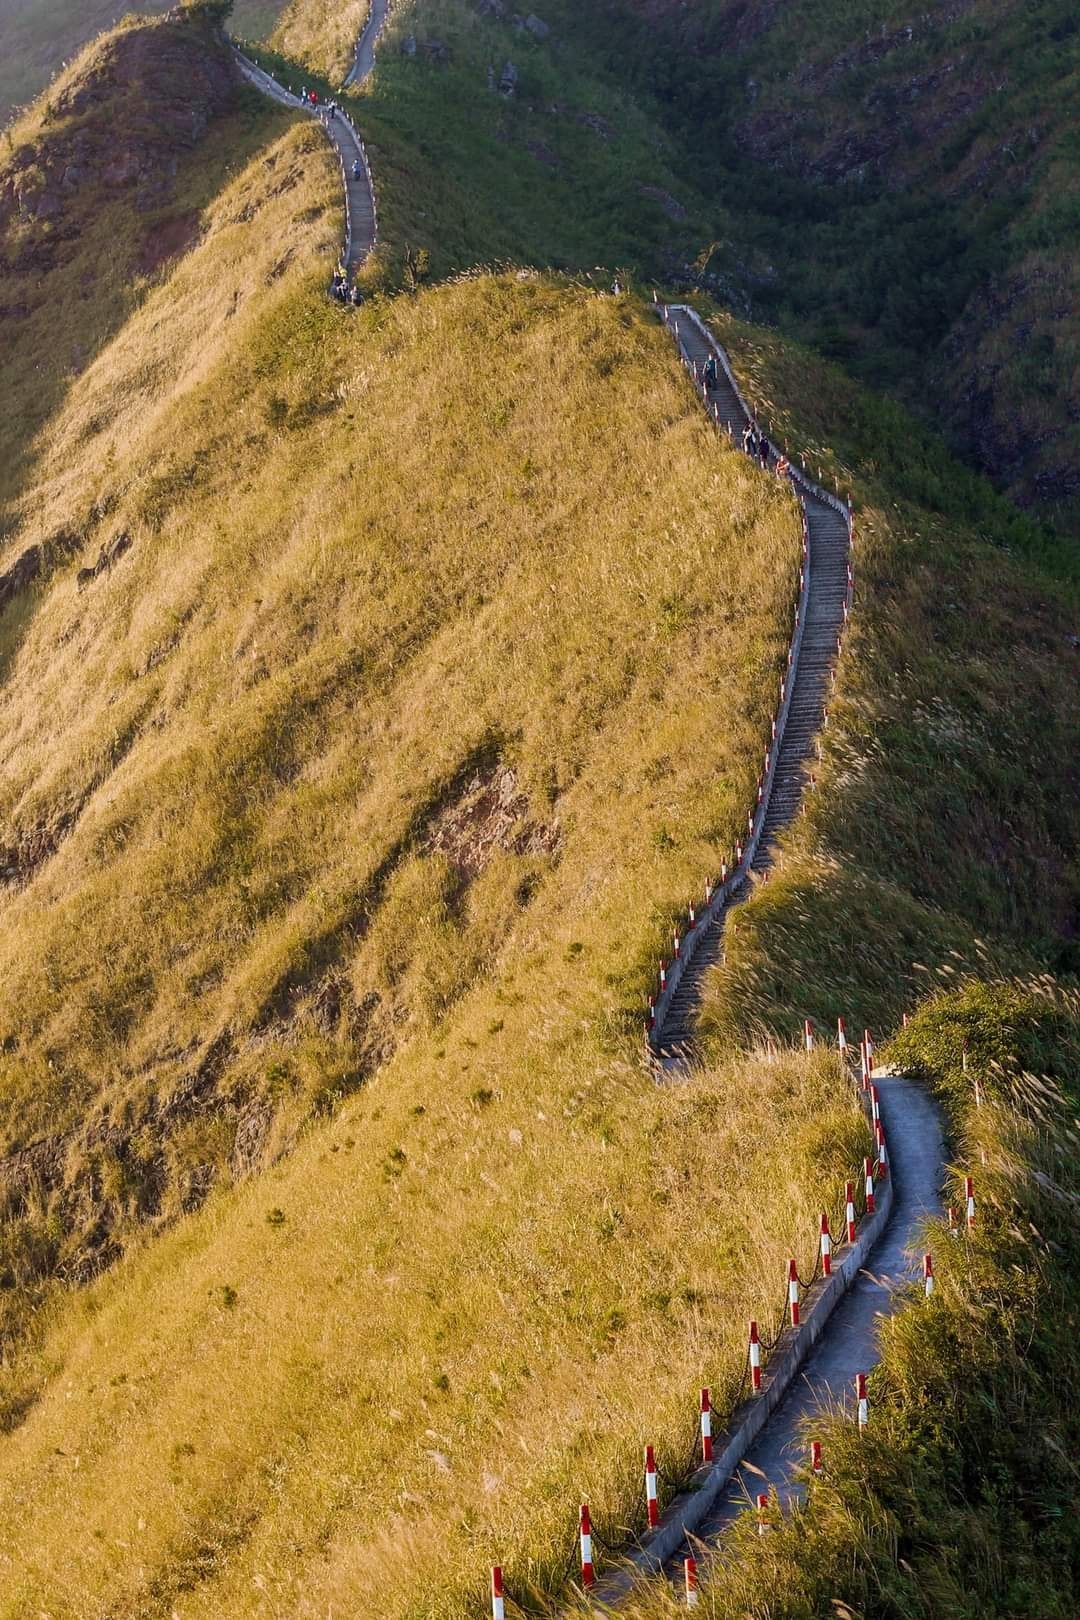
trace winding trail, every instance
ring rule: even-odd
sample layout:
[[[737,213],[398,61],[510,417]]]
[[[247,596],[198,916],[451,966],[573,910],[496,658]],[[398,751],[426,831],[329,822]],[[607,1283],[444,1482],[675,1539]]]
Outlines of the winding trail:
[[[815,1415],[839,1402],[853,1409],[856,1374],[870,1371],[880,1359],[880,1324],[902,1307],[914,1276],[921,1274],[922,1232],[928,1218],[941,1214],[941,1181],[944,1156],[941,1122],[933,1101],[916,1082],[878,1072],[875,1077],[889,1148],[894,1189],[891,1216],[850,1291],[836,1307],[822,1340],[809,1356],[799,1376],[706,1515],[663,1566],[670,1577],[681,1581],[683,1558],[709,1556],[709,1547],[762,1490],[774,1491],[782,1508],[805,1496],[806,1432]]]
[[[318,119],[339,159],[345,204],[346,224],[342,262],[349,275],[372,252],[377,240],[377,217],[374,187],[364,143],[348,115],[341,109],[331,116],[323,108],[315,109],[234,47],[235,58],[242,73],[254,87],[281,104]],[[387,0],[373,0],[371,13],[357,47],[355,60],[344,84],[357,86],[370,76],[375,64],[375,45],[387,15]]]
[[[806,1429],[816,1414],[837,1403],[852,1404],[855,1375],[870,1371],[880,1358],[880,1324],[905,1302],[921,1251],[926,1218],[940,1214],[944,1158],[940,1118],[928,1095],[911,1080],[875,1072],[890,1161],[890,1180],[877,1214],[862,1222],[854,1247],[838,1243],[831,1280],[820,1279],[806,1294],[802,1327],[785,1329],[765,1367],[762,1392],[734,1413],[729,1434],[714,1465],[697,1470],[690,1490],[668,1505],[658,1529],[644,1536],[594,1594],[600,1608],[623,1602],[639,1579],[661,1570],[672,1580],[681,1576],[685,1556],[723,1561],[723,1533],[766,1487],[785,1508],[802,1497]],[[658,1001],[650,1042],[653,1061],[662,1072],[683,1073],[692,1057],[705,976],[721,956],[727,914],[775,862],[777,837],[799,810],[826,715],[827,697],[851,602],[851,510],[796,468],[791,477],[805,516],[805,551],[799,610],[775,736],[743,860],[689,932],[673,978]],[[347,217],[344,260],[350,272],[374,248],[377,233],[374,191],[363,141],[345,114],[320,119],[341,163]],[[710,356],[717,360],[718,378],[706,397],[711,416],[738,444],[751,418],[722,349],[694,311],[673,305],[662,313],[696,379]],[[373,71],[376,43],[387,16],[388,0],[374,0],[345,85],[360,85]],[[315,115],[310,106],[237,51],[241,71],[258,88],[286,106]]]
[[[368,19],[357,41],[353,63],[343,82],[344,87],[364,82],[373,71],[375,46],[387,18],[390,0],[372,0]]]
[[[651,1044],[662,1068],[679,1068],[692,1053],[707,971],[722,958],[724,931],[729,910],[749,895],[752,875],[762,876],[775,863],[777,835],[792,821],[798,810],[825,717],[828,692],[850,598],[850,517],[841,502],[801,477],[794,486],[806,516],[806,586],[789,681],[790,692],[781,709],[781,725],[775,761],[764,785],[763,816],[743,868],[719,895],[695,937],[687,937],[687,950],[676,985],[658,1008]],[[697,377],[711,354],[718,364],[717,384],[709,392],[710,411],[738,445],[751,418],[733,382],[726,355],[701,321],[689,309],[673,307],[664,311],[666,321],[675,333],[682,355]],[[776,449],[770,454],[770,465],[776,467]]]

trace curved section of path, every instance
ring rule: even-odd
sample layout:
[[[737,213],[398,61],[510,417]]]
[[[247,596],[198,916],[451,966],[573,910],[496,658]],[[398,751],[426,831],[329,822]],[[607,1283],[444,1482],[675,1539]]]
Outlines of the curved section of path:
[[[377,216],[373,183],[364,143],[348,116],[341,109],[332,115],[324,108],[314,108],[237,50],[236,58],[242,74],[259,90],[285,106],[318,118],[339,159],[345,201],[346,225],[342,261],[348,275],[367,258],[377,242]],[[358,84],[373,71],[375,43],[386,17],[386,0],[374,0],[372,11],[358,47],[356,59],[346,84]]]
[[[353,63],[343,82],[344,86],[358,85],[369,77],[374,68],[375,45],[385,23],[388,14],[389,0],[372,0],[369,16],[357,42]]]
[[[834,1241],[832,1277],[819,1279],[805,1292],[801,1327],[785,1327],[763,1368],[761,1393],[752,1395],[732,1413],[726,1432],[714,1436],[715,1462],[697,1469],[684,1493],[669,1503],[658,1525],[628,1549],[623,1565],[605,1574],[594,1594],[600,1606],[612,1609],[640,1590],[641,1580],[659,1572],[681,1585],[685,1557],[694,1557],[699,1566],[724,1559],[724,1531],[765,1492],[784,1509],[803,1497],[807,1452],[816,1416],[840,1406],[854,1415],[856,1375],[871,1372],[880,1358],[880,1325],[906,1302],[912,1281],[921,1275],[924,1223],[941,1212],[943,1145],[940,1117],[928,1094],[913,1081],[878,1071],[874,1076],[892,1169],[888,1180],[877,1180],[877,1213],[860,1221],[854,1245]]]
[[[807,1431],[821,1411],[839,1403],[853,1410],[856,1375],[871,1371],[880,1358],[880,1324],[902,1306],[914,1276],[921,1276],[922,1234],[927,1219],[941,1214],[941,1182],[944,1153],[940,1118],[928,1094],[915,1081],[878,1073],[875,1078],[887,1140],[894,1188],[891,1216],[847,1296],[836,1306],[825,1333],[762,1432],[694,1532],[664,1564],[671,1578],[681,1578],[683,1558],[701,1555],[763,1491],[775,1492],[782,1508],[804,1496],[803,1474],[807,1463]]]
[[[854,1249],[838,1246],[831,1280],[820,1280],[806,1295],[802,1328],[785,1330],[766,1368],[762,1391],[735,1413],[714,1465],[697,1471],[691,1492],[671,1502],[657,1530],[641,1540],[624,1569],[605,1580],[600,1596],[610,1604],[626,1597],[637,1575],[662,1569],[670,1579],[681,1579],[685,1557],[723,1560],[722,1532],[766,1490],[784,1508],[803,1496],[808,1430],[825,1409],[854,1406],[856,1376],[870,1372],[880,1359],[880,1326],[909,1296],[910,1282],[921,1270],[924,1225],[940,1212],[944,1154],[940,1117],[928,1095],[913,1081],[879,1072],[874,1075],[890,1162],[887,1209],[868,1219]],[[651,1046],[662,1070],[683,1072],[692,1053],[705,973],[721,956],[726,914],[775,863],[777,837],[798,812],[825,719],[829,688],[851,604],[851,509],[794,469],[793,484],[804,513],[805,551],[797,623],[771,757],[743,862],[691,933],[676,983],[658,1008]],[[751,418],[722,348],[688,307],[662,311],[697,381],[709,357],[717,361],[717,381],[705,394],[708,410],[738,445]]]
[[[774,763],[764,786],[765,797],[758,829],[743,867],[726,886],[693,939],[687,939],[689,954],[680,965],[679,982],[666,1000],[651,1038],[655,1054],[663,1068],[679,1068],[692,1051],[706,973],[721,957],[727,912],[749,894],[752,874],[763,875],[775,863],[776,837],[797,814],[824,717],[831,675],[844,625],[849,594],[850,520],[842,504],[800,477],[793,484],[806,516],[807,576],[801,615],[801,635],[797,636]],[[717,362],[717,384],[709,393],[710,411],[738,445],[751,418],[731,378],[726,354],[689,309],[672,307],[664,312],[686,362],[698,378],[711,355]],[[775,449],[769,465],[777,465]]]

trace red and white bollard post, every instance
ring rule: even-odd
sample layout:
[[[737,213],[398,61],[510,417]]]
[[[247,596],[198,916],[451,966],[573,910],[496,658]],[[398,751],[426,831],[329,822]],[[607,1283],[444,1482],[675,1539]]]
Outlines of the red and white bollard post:
[[[759,1392],[761,1388],[761,1352],[757,1320],[751,1320],[749,1324],[749,1365],[752,1391]]]
[[[861,1089],[864,1093],[870,1089],[870,1064],[865,1041],[860,1044]]]
[[[847,1230],[847,1243],[854,1243],[856,1232],[856,1218],[854,1198],[854,1183],[849,1181],[845,1183],[845,1215]]]
[[[857,1410],[857,1418],[859,1430],[864,1431],[868,1424],[869,1414],[867,1391],[867,1374],[859,1373],[856,1378]]]
[[[816,1440],[811,1442],[811,1469],[812,1475],[816,1478],[820,1478],[823,1472],[822,1463],[822,1449],[821,1442]]]
[[[948,1219],[950,1235],[954,1237],[958,1236],[958,1220],[956,1207],[950,1205],[948,1208]]]
[[[868,1029],[864,1029],[864,1041],[867,1053],[868,1062],[871,1072],[873,1068],[874,1045],[871,1033]]]
[[[702,1460],[705,1465],[713,1461],[713,1447],[711,1421],[711,1404],[710,1389],[702,1388],[701,1393],[700,1418],[702,1449]]]
[[[792,1257],[789,1261],[788,1276],[788,1288],[790,1317],[792,1328],[798,1328],[800,1324],[799,1286],[796,1260]]]
[[[866,1214],[874,1214],[875,1208],[873,1166],[871,1158],[864,1158]]]
[[[685,1557],[684,1564],[685,1597],[687,1608],[697,1605],[699,1597],[696,1559],[692,1557]]]
[[[973,1185],[973,1177],[969,1175],[965,1177],[966,1224],[969,1230],[973,1229],[975,1225],[976,1215]]]
[[[933,1293],[934,1287],[933,1265],[931,1253],[928,1252],[923,1255],[923,1267],[924,1289],[925,1296],[928,1297]]]
[[[583,1502],[580,1508],[580,1558],[582,1587],[586,1590],[591,1589],[595,1582],[593,1559],[591,1524],[588,1504]]]
[[[888,1158],[884,1130],[879,1118],[875,1131],[878,1166],[879,1175],[883,1180],[888,1174]]]
[[[758,1493],[756,1499],[758,1522],[758,1530],[759,1536],[763,1536],[769,1531],[768,1517],[769,1498],[767,1493]]]
[[[501,1566],[493,1566],[491,1572],[491,1594],[492,1620],[505,1620],[505,1607],[502,1570]]]
[[[839,1017],[837,1021],[838,1047],[842,1056],[846,1056],[847,1048],[847,1043],[844,1017]]]
[[[804,1020],[804,1039],[805,1049],[808,1054],[813,1051],[814,1042],[812,1021],[808,1018]]]
[[[659,1522],[659,1512],[657,1490],[657,1474],[653,1446],[647,1445],[645,1449],[645,1481],[647,1516],[648,1524],[650,1529],[656,1528]]]
[[[820,1244],[823,1276],[827,1277],[831,1276],[831,1237],[827,1213],[823,1212],[821,1216],[820,1229]]]
[[[879,1096],[877,1085],[872,1082],[869,1087],[871,1106],[872,1122],[875,1129],[875,1134],[880,1121]]]

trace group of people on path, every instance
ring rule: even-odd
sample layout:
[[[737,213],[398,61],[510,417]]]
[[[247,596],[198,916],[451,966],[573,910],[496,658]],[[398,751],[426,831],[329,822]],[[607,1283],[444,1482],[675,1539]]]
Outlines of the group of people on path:
[[[781,452],[776,451],[754,421],[750,420],[742,433],[742,447],[745,453],[764,470],[768,470],[771,456],[776,455],[775,468],[776,475],[782,479],[791,477],[791,467],[789,459]],[[702,366],[700,376],[707,392],[712,393],[719,385],[719,370],[716,355],[711,352]]]
[[[331,296],[340,303],[354,307],[359,307],[363,301],[362,293],[358,284],[350,285],[347,268],[343,264],[339,264],[332,279],[331,288]]]
[[[304,104],[310,106],[313,110],[318,110],[320,105],[318,92],[313,89],[309,90],[306,86],[302,86],[298,93],[295,86],[290,86],[290,93]],[[328,120],[336,117],[340,109],[337,101],[332,99],[323,105],[323,112]]]

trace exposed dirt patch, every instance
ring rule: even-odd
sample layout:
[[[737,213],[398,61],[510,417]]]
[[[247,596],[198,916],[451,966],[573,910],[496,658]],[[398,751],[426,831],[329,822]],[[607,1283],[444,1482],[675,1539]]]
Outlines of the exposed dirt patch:
[[[443,808],[430,827],[426,847],[444,853],[465,881],[472,881],[482,871],[496,850],[521,854],[537,853],[556,854],[561,846],[561,830],[557,819],[545,825],[529,818],[529,800],[519,789],[516,774],[510,766],[500,765],[486,775],[478,770],[468,781],[459,799]]]

